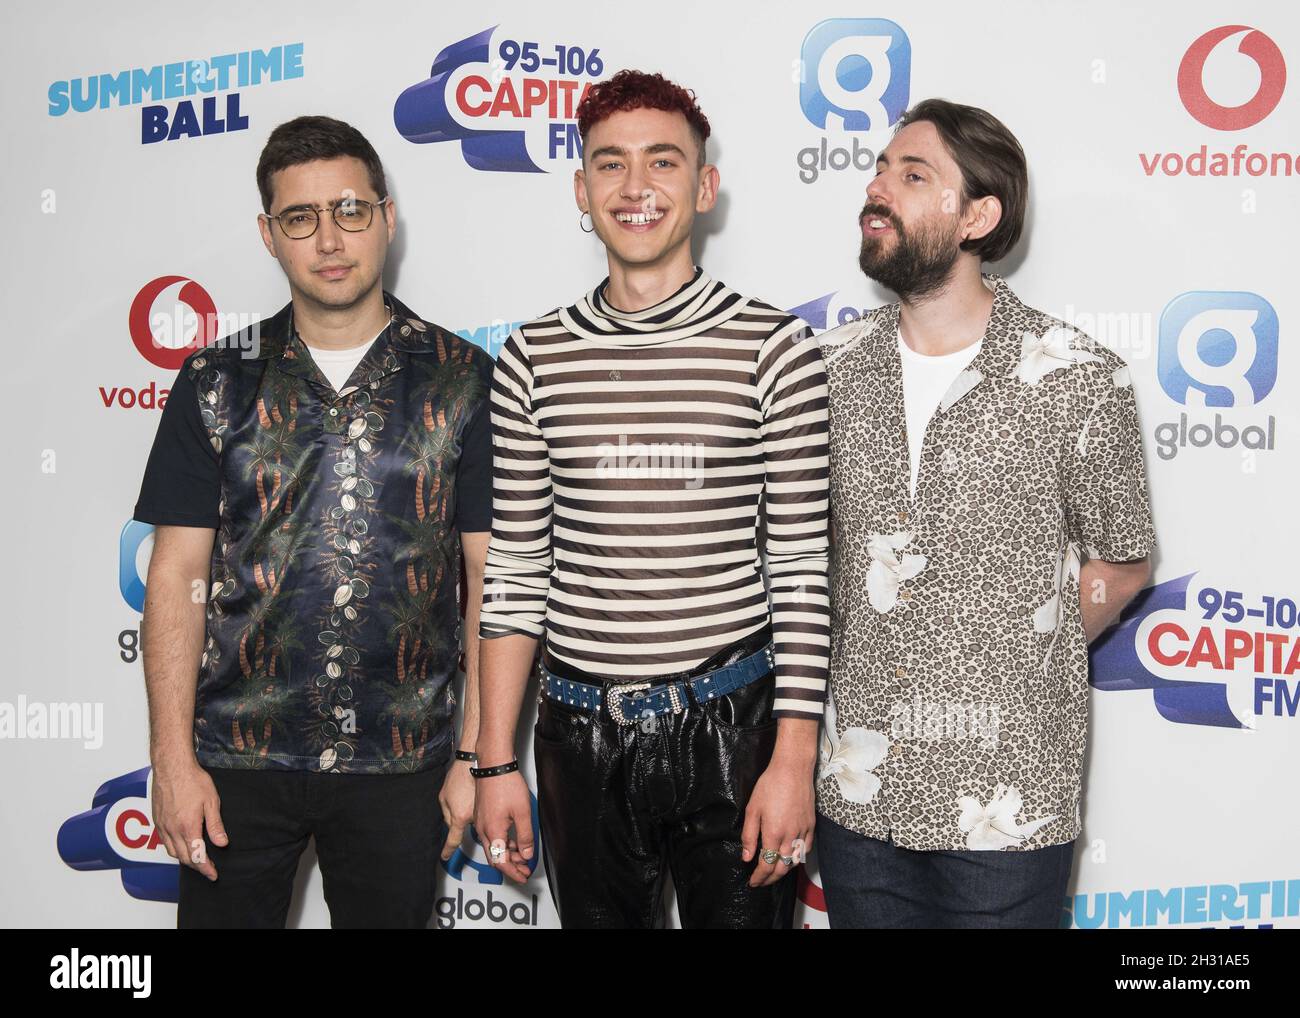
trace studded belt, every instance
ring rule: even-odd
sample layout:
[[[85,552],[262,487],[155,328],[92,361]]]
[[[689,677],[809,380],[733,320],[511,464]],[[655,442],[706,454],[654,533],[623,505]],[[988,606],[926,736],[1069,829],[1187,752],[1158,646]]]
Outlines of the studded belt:
[[[682,713],[689,697],[699,704],[725,695],[754,681],[774,668],[773,643],[769,643],[760,650],[730,665],[722,666],[693,677],[657,684],[647,681],[602,685],[582,683],[557,676],[541,664],[542,690],[550,699],[593,713],[599,713],[603,703],[611,718],[621,725],[633,725],[642,720],[648,711],[655,715]]]

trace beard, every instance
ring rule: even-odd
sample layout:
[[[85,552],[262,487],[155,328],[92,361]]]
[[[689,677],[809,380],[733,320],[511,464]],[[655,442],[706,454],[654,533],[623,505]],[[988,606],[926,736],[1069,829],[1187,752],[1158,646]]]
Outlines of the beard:
[[[892,251],[883,251],[884,239],[863,235],[858,264],[865,275],[896,294],[903,300],[914,301],[933,294],[946,284],[960,251],[954,236],[935,229],[921,229],[915,234],[905,230],[896,216],[884,208],[868,203],[859,218],[859,224],[867,218],[881,218],[892,226],[895,239]]]

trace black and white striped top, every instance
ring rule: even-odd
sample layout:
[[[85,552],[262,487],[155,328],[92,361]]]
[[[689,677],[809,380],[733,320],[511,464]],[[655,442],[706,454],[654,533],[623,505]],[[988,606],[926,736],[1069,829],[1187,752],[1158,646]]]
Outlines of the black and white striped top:
[[[494,450],[494,514],[480,631],[484,638],[516,633],[546,637],[552,655],[613,682],[666,674],[693,667],[772,619],[777,673],[775,716],[820,717],[825,697],[829,647],[827,382],[819,348],[805,324],[784,311],[742,296],[697,268],[694,278],[662,303],[635,313],[619,311],[602,299],[603,283],[574,306],[558,309],[511,332],[496,362],[491,403]],[[770,610],[756,541],[762,502],[771,603]]]

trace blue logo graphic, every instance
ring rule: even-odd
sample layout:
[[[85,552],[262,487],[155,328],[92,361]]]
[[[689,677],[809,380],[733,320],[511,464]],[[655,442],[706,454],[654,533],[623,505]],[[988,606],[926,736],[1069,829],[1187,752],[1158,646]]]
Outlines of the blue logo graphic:
[[[840,298],[840,291],[833,291],[786,310],[818,331],[833,329],[861,319],[870,311],[851,303],[844,303]],[[850,294],[847,299],[852,299]]]
[[[1269,302],[1254,293],[1195,291],[1176,296],[1162,312],[1159,332],[1158,375],[1162,388],[1176,402],[1192,407],[1249,407],[1263,400],[1273,388],[1277,375],[1279,328],[1277,314]]]
[[[1229,704],[1226,683],[1169,680],[1156,675],[1147,668],[1139,655],[1138,631],[1144,620],[1158,611],[1186,609],[1188,585],[1196,574],[1192,573],[1143,590],[1125,608],[1116,625],[1090,647],[1091,683],[1097,689],[1107,691],[1152,689],[1155,708],[1164,719],[1177,723],[1241,729],[1245,727],[1237,717]]]
[[[442,864],[449,876],[459,881],[466,880],[464,872],[467,868],[477,875],[477,884],[498,885],[504,883],[504,874],[498,869],[482,859],[475,859],[474,855],[481,855],[481,850],[475,849],[473,854],[465,852],[463,848],[458,847],[449,860]],[[531,825],[535,836],[533,857],[527,862],[530,875],[535,871],[540,855],[540,841],[538,837],[540,829],[537,800],[530,790],[531,814]],[[477,834],[472,824],[467,828],[467,836],[474,845],[478,845]]]
[[[459,140],[465,161],[476,170],[545,173],[539,162],[580,158],[581,141],[576,122],[577,108],[590,85],[605,69],[598,49],[560,44],[544,46],[538,42],[505,38],[492,43],[495,26],[443,48],[434,59],[428,78],[405,89],[395,102],[393,117],[398,132],[410,142],[424,144]]]
[[[153,526],[134,520],[129,520],[121,531],[119,547],[119,588],[126,603],[137,612],[143,613],[146,592],[145,579],[140,574],[137,561],[139,550],[144,541],[153,534]]]
[[[168,854],[153,826],[148,796],[149,766],[105,782],[96,792],[90,809],[65,821],[57,834],[57,848],[60,858],[73,869],[87,871],[120,869],[123,888],[136,899],[175,903],[178,899],[178,865]]]
[[[807,119],[817,128],[861,132],[883,129],[895,123],[907,107],[909,101],[911,48],[907,35],[896,23],[885,19],[828,19],[814,26],[805,39],[801,51],[803,69],[800,87],[800,105]]]

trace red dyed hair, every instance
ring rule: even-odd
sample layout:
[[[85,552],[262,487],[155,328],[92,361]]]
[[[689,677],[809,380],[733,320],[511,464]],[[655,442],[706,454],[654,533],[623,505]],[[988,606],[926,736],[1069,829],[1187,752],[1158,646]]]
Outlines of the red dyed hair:
[[[585,148],[587,137],[592,127],[616,112],[646,108],[680,113],[686,118],[699,151],[699,164],[703,166],[705,142],[711,133],[709,123],[697,104],[694,91],[686,89],[656,73],[651,74],[631,69],[622,69],[608,79],[592,85],[577,108],[578,129]]]

